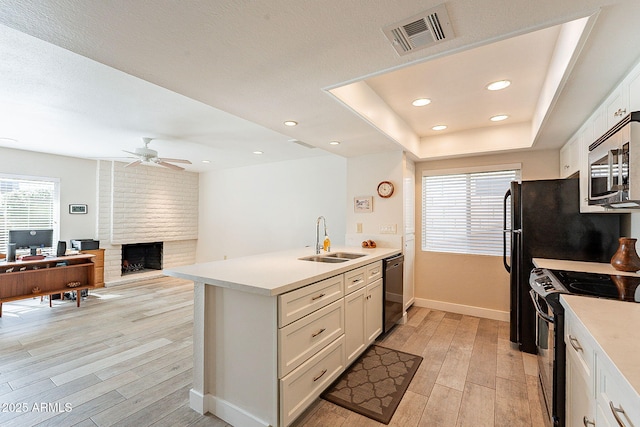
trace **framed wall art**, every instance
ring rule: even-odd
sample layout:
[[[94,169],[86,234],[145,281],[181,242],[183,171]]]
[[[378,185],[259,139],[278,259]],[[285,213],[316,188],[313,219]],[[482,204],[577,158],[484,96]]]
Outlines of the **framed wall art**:
[[[359,213],[368,213],[372,212],[373,206],[373,196],[361,196],[359,197],[354,197],[354,212]]]

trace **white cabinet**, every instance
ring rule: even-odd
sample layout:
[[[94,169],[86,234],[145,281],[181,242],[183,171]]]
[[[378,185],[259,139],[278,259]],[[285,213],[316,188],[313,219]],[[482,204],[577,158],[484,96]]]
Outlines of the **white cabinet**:
[[[382,279],[379,279],[374,282],[367,285],[366,288],[365,315],[365,328],[367,344],[371,344],[382,332],[383,322],[383,313],[382,309],[383,305],[383,284]]]
[[[632,390],[628,383],[625,379],[610,361],[604,355],[598,358],[597,397],[597,404],[598,408],[596,422],[598,426],[604,425],[628,427],[636,426],[640,426],[640,401],[636,392]]]
[[[383,320],[383,284],[381,275],[373,274],[367,274],[368,279],[366,285],[345,296],[345,344],[347,361],[347,365],[354,361],[382,332]],[[381,273],[382,264],[379,262],[366,267],[369,271],[379,270]]]
[[[378,261],[278,296],[278,364],[280,425],[287,426],[305,410],[313,400],[357,358],[382,331],[383,315],[382,261]]]
[[[607,129],[611,128],[629,113],[628,86],[623,84],[614,90],[605,103],[607,122]]]
[[[640,397],[609,357],[607,353],[584,325],[586,324],[576,315],[571,306],[563,302],[565,309],[566,376],[566,426],[629,427],[640,427]],[[589,313],[590,321],[600,327],[600,321],[593,322],[592,307],[583,304],[580,308],[582,314]],[[588,305],[592,299],[584,297],[570,297],[577,300],[584,299]],[[605,335],[616,336],[619,332],[616,328]],[[628,304],[615,301],[601,301],[599,305],[606,303]],[[604,329],[599,331],[601,335],[609,330]]]
[[[365,327],[365,322],[366,288],[362,288],[345,296],[345,336],[346,364],[348,365],[356,359],[366,348],[367,338]]]
[[[566,369],[566,426],[573,426],[583,425],[587,427],[594,426],[596,415],[595,389],[594,382],[595,351],[585,328],[571,312],[567,312],[565,319]]]
[[[578,137],[574,137],[561,148],[560,153],[560,178],[566,178],[574,174],[579,172],[580,166],[580,146]]]

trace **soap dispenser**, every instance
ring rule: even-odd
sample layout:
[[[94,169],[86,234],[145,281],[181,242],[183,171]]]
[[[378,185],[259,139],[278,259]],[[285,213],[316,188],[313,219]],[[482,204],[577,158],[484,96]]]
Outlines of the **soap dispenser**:
[[[330,240],[328,235],[325,230],[325,235],[323,244],[323,248],[325,252],[329,252],[330,250],[330,244],[331,246]]]

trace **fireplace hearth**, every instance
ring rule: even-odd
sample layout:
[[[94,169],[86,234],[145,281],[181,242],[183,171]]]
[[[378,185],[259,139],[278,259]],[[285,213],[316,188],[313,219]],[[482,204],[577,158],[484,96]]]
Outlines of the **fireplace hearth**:
[[[148,243],[128,244],[122,245],[122,253],[121,274],[124,275],[143,272],[151,270],[162,270],[162,266],[163,242],[156,242],[154,243]]]

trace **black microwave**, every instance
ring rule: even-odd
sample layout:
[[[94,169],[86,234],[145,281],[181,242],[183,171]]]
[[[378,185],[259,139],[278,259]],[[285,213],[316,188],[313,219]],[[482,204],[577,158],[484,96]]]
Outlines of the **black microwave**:
[[[589,146],[588,158],[589,162],[589,192],[588,201],[589,205],[599,205],[612,208],[640,208],[640,139],[640,112],[632,112]]]

